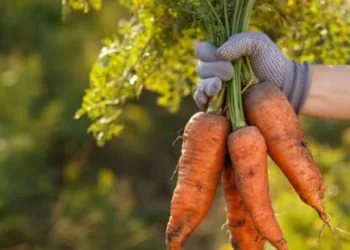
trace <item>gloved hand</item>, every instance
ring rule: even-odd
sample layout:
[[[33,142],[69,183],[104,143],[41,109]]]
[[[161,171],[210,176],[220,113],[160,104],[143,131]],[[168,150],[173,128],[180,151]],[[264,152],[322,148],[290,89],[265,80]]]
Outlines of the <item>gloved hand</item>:
[[[306,100],[311,81],[310,64],[308,63],[301,64],[287,59],[270,38],[265,33],[241,33],[232,36],[228,41],[218,48],[207,42],[202,42],[197,45],[196,50],[196,55],[200,60],[197,66],[197,73],[200,77],[194,97],[196,103],[199,109],[204,110],[208,106],[209,98],[220,91],[222,85],[222,81],[228,81],[232,79],[233,75],[233,68],[231,62],[243,56],[249,56],[251,61],[252,67],[257,77],[263,82],[267,81],[276,84],[285,94],[297,113],[301,110]]]

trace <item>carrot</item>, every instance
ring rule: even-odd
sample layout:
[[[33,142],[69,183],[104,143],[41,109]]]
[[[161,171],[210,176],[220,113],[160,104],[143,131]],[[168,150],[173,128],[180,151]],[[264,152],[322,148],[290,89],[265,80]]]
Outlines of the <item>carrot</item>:
[[[207,214],[213,201],[225,162],[225,157],[227,153],[227,137],[230,130],[230,126],[228,120],[223,116],[211,114],[197,113],[190,120],[186,126],[184,133],[181,154],[179,161],[178,176],[177,184],[172,197],[170,216],[166,231],[166,243],[168,250],[178,250],[183,246],[191,234]]]
[[[222,183],[224,191],[224,196],[226,201],[227,213],[227,219],[226,224],[228,228],[230,235],[230,239],[232,247],[236,250],[264,250],[264,240],[256,229],[253,223],[249,213],[242,200],[236,185],[234,170],[230,161],[227,165],[224,169],[222,176]]]
[[[282,231],[278,223],[273,210],[269,194],[269,188],[267,166],[267,149],[264,138],[256,127],[252,126],[248,126],[237,130],[230,134],[228,141],[228,148],[233,167],[236,174],[236,183],[242,199],[246,207],[250,214],[256,228],[264,238],[268,240],[275,247],[280,250],[287,250],[288,248],[287,243],[283,236]]]
[[[324,207],[324,203],[325,185],[321,174],[308,148],[298,119],[292,107],[284,94],[280,91],[278,87],[271,83],[256,84],[244,93],[244,106],[246,117],[249,123],[258,127],[262,134],[266,140],[269,154],[284,173],[302,200],[316,210],[323,221],[329,225],[328,219]]]

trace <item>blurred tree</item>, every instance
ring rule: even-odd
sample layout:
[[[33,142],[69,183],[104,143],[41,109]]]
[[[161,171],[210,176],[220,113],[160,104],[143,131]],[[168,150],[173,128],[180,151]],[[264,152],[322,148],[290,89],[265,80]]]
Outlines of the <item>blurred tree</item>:
[[[164,242],[155,237],[154,223],[145,224],[136,214],[135,198],[125,178],[121,176],[116,182],[114,164],[118,156],[115,150],[108,152],[96,151],[93,141],[86,136],[85,129],[88,123],[82,120],[77,122],[72,119],[81,99],[91,64],[99,49],[99,38],[114,30],[114,25],[109,21],[117,22],[118,17],[123,15],[118,3],[111,1],[105,5],[116,10],[112,13],[107,9],[99,14],[86,16],[80,15],[70,16],[66,23],[61,22],[61,3],[43,0],[8,0],[0,2],[0,101],[1,107],[0,118],[0,249],[92,249],[157,249]],[[146,113],[138,104],[129,108],[131,113],[141,114]],[[109,156],[109,160],[100,165],[102,154]]]
[[[88,131],[96,138],[100,146],[121,132],[123,126],[119,118],[123,111],[123,105],[128,101],[138,99],[144,89],[159,93],[158,104],[166,107],[171,111],[176,111],[183,96],[190,95],[196,82],[195,65],[193,50],[194,44],[200,39],[204,37],[201,31],[204,24],[199,16],[193,11],[196,1],[176,1],[163,0],[147,1],[119,1],[130,10],[130,16],[127,21],[123,19],[119,24],[119,33],[112,38],[105,39],[103,47],[97,60],[92,69],[90,77],[90,87],[86,92],[81,107],[76,114],[76,119],[86,115],[93,121]],[[313,63],[342,64],[349,62],[350,48],[349,39],[350,12],[348,6],[338,0],[314,1],[290,1],[260,0],[256,5],[252,23],[252,30],[261,30],[269,34],[289,57],[300,60],[308,60]]]

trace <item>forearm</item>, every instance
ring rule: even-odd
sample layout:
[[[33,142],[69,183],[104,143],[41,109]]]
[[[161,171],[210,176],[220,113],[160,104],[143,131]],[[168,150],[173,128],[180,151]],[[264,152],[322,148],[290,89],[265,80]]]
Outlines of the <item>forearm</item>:
[[[350,120],[350,66],[336,66],[314,65],[311,67],[312,75],[312,81],[306,102],[301,112],[304,115],[341,120]]]

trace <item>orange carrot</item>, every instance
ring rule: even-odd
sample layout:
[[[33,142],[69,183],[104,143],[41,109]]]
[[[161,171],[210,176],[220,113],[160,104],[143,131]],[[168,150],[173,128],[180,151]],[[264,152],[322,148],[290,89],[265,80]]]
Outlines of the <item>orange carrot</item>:
[[[278,87],[271,83],[256,84],[244,93],[244,105],[246,117],[249,123],[256,126],[260,130],[266,141],[269,153],[271,157],[281,169],[303,201],[314,208],[318,212],[320,217],[328,224],[328,218],[325,212],[324,203],[325,185],[321,174],[308,148],[298,119],[292,107],[284,94],[280,91]]]
[[[269,188],[267,166],[267,149],[264,138],[256,127],[252,126],[239,129],[230,134],[228,141],[228,149],[236,177],[236,183],[242,199],[246,207],[250,214],[256,228],[264,238],[268,240],[275,247],[280,250],[287,250],[288,248],[286,241],[283,236],[282,231],[278,223],[273,210],[269,194]]]
[[[230,130],[230,126],[228,120],[222,116],[212,114],[196,113],[190,120],[186,126],[183,138],[183,144],[179,163],[177,184],[172,198],[170,216],[166,231],[166,243],[168,250],[177,250],[181,249],[191,234],[207,214],[213,201],[225,162],[225,157],[227,153],[227,137]]]
[[[236,185],[234,170],[230,161],[227,165],[224,169],[222,176],[222,183],[226,202],[227,212],[227,220],[226,224],[228,228],[230,235],[230,239],[232,247],[236,250],[263,250],[265,241],[256,229],[253,223],[249,213],[242,200]]]

